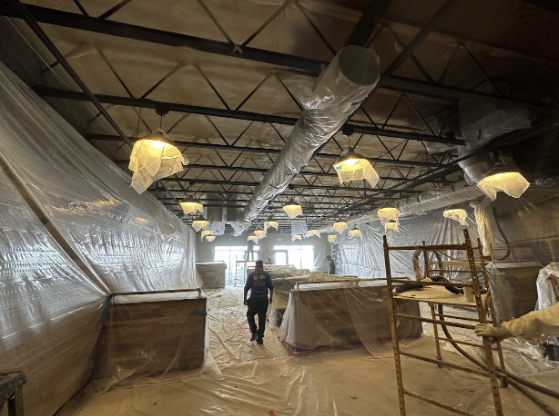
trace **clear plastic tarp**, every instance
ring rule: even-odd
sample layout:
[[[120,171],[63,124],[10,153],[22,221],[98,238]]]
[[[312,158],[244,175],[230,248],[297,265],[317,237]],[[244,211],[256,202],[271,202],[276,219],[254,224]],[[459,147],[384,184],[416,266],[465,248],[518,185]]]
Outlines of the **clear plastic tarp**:
[[[52,414],[83,386],[90,376],[94,348],[100,329],[105,300],[111,293],[194,288],[199,287],[194,264],[194,233],[147,192],[141,195],[130,187],[130,178],[84,139],[61,117],[0,63],[0,183],[1,191],[0,238],[0,369],[23,369],[28,381],[23,391],[26,415],[41,416]]]
[[[540,270],[536,283],[538,295],[537,303],[535,309],[539,310],[551,307],[557,305],[559,302],[559,263],[551,263]],[[556,336],[549,336],[548,338],[549,342],[559,347],[559,334]],[[557,322],[559,327],[559,316]],[[559,330],[555,329],[555,333]]]
[[[291,223],[291,234],[292,236],[297,235],[305,235],[308,231],[308,227],[306,221],[307,220],[292,220]]]

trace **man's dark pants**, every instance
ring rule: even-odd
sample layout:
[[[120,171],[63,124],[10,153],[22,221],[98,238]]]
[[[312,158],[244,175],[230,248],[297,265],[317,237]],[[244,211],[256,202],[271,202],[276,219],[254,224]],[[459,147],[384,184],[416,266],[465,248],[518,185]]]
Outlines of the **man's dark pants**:
[[[265,328],[266,316],[268,305],[268,296],[256,297],[251,297],[247,300],[248,307],[247,316],[251,334],[257,331],[255,320],[255,315],[258,314],[258,336],[263,338]]]

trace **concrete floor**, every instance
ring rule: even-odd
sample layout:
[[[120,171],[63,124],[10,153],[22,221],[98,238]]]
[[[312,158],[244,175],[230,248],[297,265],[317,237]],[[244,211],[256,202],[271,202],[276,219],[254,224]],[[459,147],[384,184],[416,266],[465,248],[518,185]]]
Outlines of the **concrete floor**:
[[[59,416],[184,415],[302,416],[319,415],[345,416],[398,415],[399,409],[393,358],[390,344],[379,349],[373,358],[364,348],[357,347],[334,351],[328,350],[313,351],[297,355],[289,354],[269,329],[266,334],[263,347],[250,342],[242,298],[242,290],[238,289],[208,291],[209,303],[208,315],[210,332],[208,361],[202,370],[180,375],[168,375],[163,379],[146,379],[134,381],[123,387],[115,387],[103,393],[92,394],[86,389],[72,400],[59,412]],[[488,380],[455,370],[440,369],[433,365],[404,358],[404,380],[406,388],[476,415],[495,415]],[[511,387],[500,391],[506,415],[525,415],[538,416],[547,414]],[[407,415],[447,415],[451,413],[409,397],[406,401]],[[416,354],[434,356],[434,343],[428,336],[418,341],[406,343],[403,347]],[[467,364],[466,360],[457,354],[444,349],[443,358],[454,363]]]

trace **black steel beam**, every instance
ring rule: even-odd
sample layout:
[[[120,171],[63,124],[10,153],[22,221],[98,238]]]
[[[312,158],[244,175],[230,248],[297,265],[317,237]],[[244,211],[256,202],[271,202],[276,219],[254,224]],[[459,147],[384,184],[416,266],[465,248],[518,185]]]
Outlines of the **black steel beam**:
[[[393,1],[394,0],[369,0],[369,2],[365,8],[359,20],[347,40],[346,45],[368,46],[367,45],[375,29],[388,10]]]
[[[96,96],[99,101],[106,104],[152,109],[163,106],[170,111],[186,113],[200,114],[219,117],[286,125],[294,125],[299,120],[296,118],[278,116],[235,110],[220,109],[176,103],[154,101],[144,98],[137,98],[114,96],[98,94]],[[429,142],[445,143],[455,145],[462,145],[465,143],[461,140],[417,133],[412,133],[378,128],[373,126],[351,125],[356,133],[376,135],[387,137]],[[74,91],[66,90],[45,86],[37,86],[33,89],[40,95],[44,97],[60,98],[74,100],[87,101],[86,97],[82,93]]]
[[[281,152],[281,149],[267,148],[248,147],[216,144],[200,142],[183,141],[179,139],[174,139],[175,144],[180,146],[218,150],[242,152],[277,154]],[[379,158],[374,158],[370,157],[367,159],[373,162],[387,163],[392,165],[409,166],[436,167],[446,166],[446,165],[434,162],[418,161],[398,160]],[[91,134],[83,136],[88,140],[93,141],[97,140],[102,141],[121,141],[120,137],[113,135]],[[339,158],[338,154],[319,153],[314,156],[320,158],[334,159]],[[131,137],[132,140],[137,140],[140,138]]]
[[[104,20],[79,14],[30,5],[25,6],[39,22],[70,28],[169,46],[191,48],[201,51],[270,64],[306,72],[310,75],[317,76],[329,62],[322,61],[239,45],[232,45],[227,42],[216,41],[182,34],[159,30],[108,20]],[[417,90],[413,90],[415,80],[407,79],[404,87],[400,87],[401,78],[391,76],[380,80],[378,87],[395,91],[430,96],[456,99],[458,93],[467,95],[472,98],[495,101],[504,101],[549,107],[546,103],[533,103],[497,96],[490,96],[473,91],[457,90],[451,87],[435,85],[432,92],[421,83],[417,83]],[[21,17],[16,8],[4,1],[0,1],[0,15],[17,18]]]
[[[238,186],[257,187],[261,183],[256,182],[224,181],[226,180],[186,179],[164,178],[160,180],[166,183],[184,183],[193,182],[196,184],[210,184],[221,185]],[[364,192],[379,191],[373,188],[360,188],[341,186],[314,185],[310,184],[295,184],[291,183],[289,188],[300,189],[307,189],[328,190],[339,191]],[[407,193],[416,193],[421,191],[417,191],[404,189],[402,192]]]
[[[199,164],[189,163],[187,169],[217,170],[220,171],[230,171],[252,173],[265,174],[268,170],[265,168],[253,168],[247,167],[225,166],[206,164]],[[301,171],[300,175],[319,177],[338,177],[337,173],[332,173],[316,171]],[[410,180],[410,178],[384,176],[380,176],[381,181],[382,180],[401,182],[406,182]],[[452,184],[452,181],[440,180],[436,180],[436,184]],[[117,160],[116,164],[129,165],[129,160]]]
[[[226,203],[239,203],[243,202],[248,203],[249,201],[248,199],[244,200],[235,200],[213,199],[204,199],[200,201],[206,206],[206,202],[214,203],[216,202],[223,203],[219,206],[228,207],[232,207],[229,205]],[[340,201],[336,202],[314,201],[312,202],[300,201],[304,208],[307,204],[318,205],[332,205],[337,206],[345,204]],[[271,206],[270,210],[271,209],[281,209],[284,205],[269,205],[268,208]],[[159,200],[162,201],[174,201],[173,198],[160,197]],[[285,196],[288,200],[292,198],[292,195],[280,195]],[[336,199],[340,200],[344,197],[337,196]]]
[[[193,194],[206,194],[229,195],[252,195],[252,192],[215,190],[208,190],[176,189],[172,189],[169,191],[175,194],[178,193],[186,194],[184,193]],[[323,198],[340,200],[345,199],[364,199],[364,197],[352,195],[343,195],[338,192],[334,195],[298,194],[294,195],[288,194],[281,195],[289,198],[294,197],[300,198],[318,198],[323,199]],[[383,197],[382,199],[397,199],[394,197]],[[154,193],[158,190],[152,188],[148,190]],[[338,190],[342,190],[346,188],[341,188]]]

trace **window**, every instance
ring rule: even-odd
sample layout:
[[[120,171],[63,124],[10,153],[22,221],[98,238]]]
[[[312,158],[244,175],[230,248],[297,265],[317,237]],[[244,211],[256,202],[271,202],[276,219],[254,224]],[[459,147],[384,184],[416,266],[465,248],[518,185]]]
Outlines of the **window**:
[[[214,253],[214,261],[221,261],[225,262],[227,266],[226,275],[226,284],[230,285],[235,283],[235,279],[241,279],[236,283],[243,284],[246,271],[246,267],[247,263],[237,261],[245,260],[245,253],[247,249],[247,246],[216,246]],[[261,247],[255,245],[254,250],[255,254],[254,259],[258,259],[257,253]]]
[[[274,252],[275,264],[282,265],[288,264],[300,269],[307,269],[312,270],[314,265],[314,247],[311,245],[287,245],[279,246],[274,246]]]

